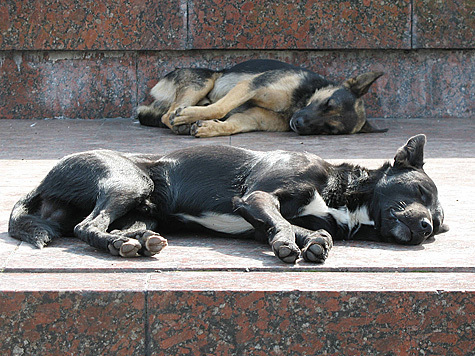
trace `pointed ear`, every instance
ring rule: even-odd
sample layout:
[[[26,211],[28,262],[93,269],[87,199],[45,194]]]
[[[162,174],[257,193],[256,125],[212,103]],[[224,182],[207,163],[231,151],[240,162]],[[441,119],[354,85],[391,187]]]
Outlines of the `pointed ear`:
[[[426,135],[420,134],[410,138],[407,142],[405,146],[399,148],[394,159],[394,167],[408,167],[423,168],[423,151],[426,141]]]
[[[358,98],[362,96],[367,93],[371,85],[380,77],[385,73],[383,72],[367,72],[369,73],[362,74],[354,78],[349,79],[344,82],[343,85],[355,94]]]
[[[381,133],[386,132],[388,131],[387,127],[386,129],[379,129],[375,127],[367,121],[366,121],[363,126],[358,133]]]

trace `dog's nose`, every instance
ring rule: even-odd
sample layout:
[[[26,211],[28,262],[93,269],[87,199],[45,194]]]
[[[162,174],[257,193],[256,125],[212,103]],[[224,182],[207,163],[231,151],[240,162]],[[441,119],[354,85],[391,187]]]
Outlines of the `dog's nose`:
[[[422,234],[426,237],[432,234],[433,230],[433,227],[429,219],[428,218],[424,218],[420,220],[420,227]]]
[[[298,132],[303,126],[304,128],[304,118],[300,116],[301,117],[296,117],[291,120],[290,125],[293,131]]]

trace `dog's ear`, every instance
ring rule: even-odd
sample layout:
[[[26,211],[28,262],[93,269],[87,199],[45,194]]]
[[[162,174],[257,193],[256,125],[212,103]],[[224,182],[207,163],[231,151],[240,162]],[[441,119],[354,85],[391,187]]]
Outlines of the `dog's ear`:
[[[359,133],[381,133],[386,132],[388,131],[387,127],[386,129],[380,129],[376,127],[375,127],[367,121],[366,120],[363,126],[358,132]]]
[[[371,85],[380,77],[385,73],[383,72],[370,72],[359,75],[355,78],[347,79],[342,85],[347,88],[357,96],[358,98],[362,96],[367,93]]]
[[[426,137],[423,133],[410,138],[405,145],[398,149],[394,159],[394,167],[409,167],[422,168],[424,163],[423,162],[423,152],[426,141]]]

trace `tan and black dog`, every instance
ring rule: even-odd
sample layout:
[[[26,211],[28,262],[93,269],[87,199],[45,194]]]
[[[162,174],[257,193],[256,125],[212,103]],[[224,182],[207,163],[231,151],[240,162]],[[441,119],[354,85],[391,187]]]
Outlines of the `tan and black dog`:
[[[301,135],[316,134],[351,134],[361,132],[382,132],[386,131],[373,128],[367,121],[362,96],[367,93],[370,87],[383,73],[379,72],[369,72],[347,80],[341,84],[337,84],[312,71],[274,60],[250,60],[221,71],[198,68],[183,68],[172,71],[159,81],[151,90],[151,94],[155,101],[149,106],[139,106],[138,111],[138,118],[141,124],[149,126],[168,127],[178,134],[190,134],[196,137],[212,137],[252,131],[287,131],[291,129]]]

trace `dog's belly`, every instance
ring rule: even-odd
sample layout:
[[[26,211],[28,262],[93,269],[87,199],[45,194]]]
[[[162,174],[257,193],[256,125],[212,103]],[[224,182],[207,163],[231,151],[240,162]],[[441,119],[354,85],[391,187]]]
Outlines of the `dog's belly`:
[[[222,214],[211,212],[206,212],[198,216],[191,215],[187,214],[176,214],[176,217],[185,222],[191,222],[196,223],[202,226],[211,230],[223,233],[230,234],[242,234],[251,231],[254,227],[241,217],[237,215],[229,214]]]

